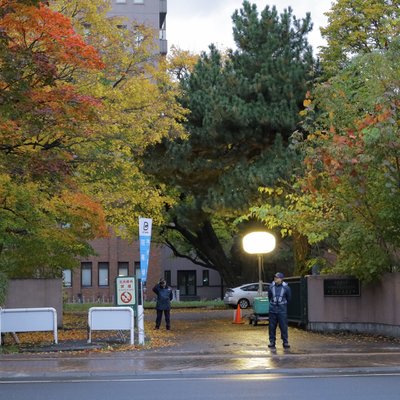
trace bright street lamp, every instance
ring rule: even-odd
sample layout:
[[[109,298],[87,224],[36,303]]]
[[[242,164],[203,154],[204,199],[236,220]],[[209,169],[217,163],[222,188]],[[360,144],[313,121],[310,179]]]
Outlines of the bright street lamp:
[[[248,234],[243,237],[243,247],[246,252],[250,254],[257,254],[258,258],[259,282],[258,292],[258,296],[262,296],[262,285],[261,272],[263,260],[263,254],[268,253],[274,250],[276,245],[275,237],[271,233],[262,231],[254,232]]]

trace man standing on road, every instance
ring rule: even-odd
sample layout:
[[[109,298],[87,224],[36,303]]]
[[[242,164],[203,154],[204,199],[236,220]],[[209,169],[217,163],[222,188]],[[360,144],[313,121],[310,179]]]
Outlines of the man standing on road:
[[[166,328],[168,330],[170,330],[170,311],[171,305],[170,303],[173,297],[172,290],[167,285],[165,279],[160,279],[159,283],[153,287],[153,291],[157,296],[156,311],[157,313],[155,329],[159,329],[161,323],[163,311],[165,316]]]
[[[269,307],[269,343],[268,347],[275,350],[276,338],[276,331],[278,323],[284,348],[290,348],[288,340],[288,330],[287,309],[287,305],[291,298],[291,290],[287,283],[283,281],[284,276],[281,272],[277,272],[274,277],[274,280],[270,286],[268,292],[268,296],[270,304]]]

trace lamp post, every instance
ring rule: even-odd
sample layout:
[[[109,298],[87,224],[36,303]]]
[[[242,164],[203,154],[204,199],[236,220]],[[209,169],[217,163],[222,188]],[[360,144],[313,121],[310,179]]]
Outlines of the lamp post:
[[[275,249],[276,242],[275,238],[271,233],[262,231],[252,232],[248,234],[243,237],[243,247],[246,252],[250,254],[257,254],[258,260],[259,283],[258,292],[258,296],[262,296],[262,285],[261,272],[263,260],[263,254],[271,252]]]

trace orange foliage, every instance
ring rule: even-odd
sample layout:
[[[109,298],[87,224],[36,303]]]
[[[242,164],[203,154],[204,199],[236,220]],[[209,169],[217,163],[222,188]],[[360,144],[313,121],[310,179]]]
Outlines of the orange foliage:
[[[2,0],[0,4],[2,8],[0,15],[0,29],[5,57],[0,78],[0,93],[3,105],[12,105],[5,110],[13,110],[10,114],[5,113],[0,117],[1,139],[0,148],[10,153],[28,153],[62,147],[66,149],[69,145],[79,143],[92,134],[93,128],[90,124],[97,116],[97,108],[101,106],[101,101],[92,97],[80,94],[75,86],[69,82],[76,69],[98,69],[104,66],[98,53],[95,48],[85,43],[83,38],[74,32],[70,18],[52,10],[42,2],[38,6],[24,4],[15,0]],[[55,160],[50,168],[60,165],[59,160]],[[43,155],[45,165],[51,158]],[[36,156],[36,166],[40,169],[39,160]],[[55,158],[67,159],[66,155]]]
[[[59,63],[89,68],[101,68],[104,66],[97,51],[91,46],[85,43],[82,38],[74,32],[70,19],[59,13],[51,10],[48,6],[41,4],[37,7],[24,5],[13,0],[3,1],[2,7],[8,7],[13,12],[8,12],[0,20],[0,30],[7,36],[9,48],[16,51],[29,51],[34,53],[43,54],[42,58],[38,57],[36,61],[39,67],[44,66],[48,67],[49,63],[49,58],[53,58]]]
[[[72,211],[79,224],[79,220],[85,225],[89,222],[93,222],[93,227],[96,227],[95,237],[106,237],[109,235],[106,224],[105,215],[102,206],[97,202],[88,196],[80,192],[70,192],[64,191],[62,194],[62,202],[67,205],[70,212]]]
[[[345,133],[338,133],[334,126],[330,126],[330,132],[329,139],[321,146],[316,146],[314,156],[307,156],[304,161],[309,173],[308,177],[305,183],[304,189],[312,192],[316,190],[315,185],[317,181],[318,173],[315,172],[318,170],[317,164],[323,166],[323,170],[326,175],[330,177],[331,182],[335,185],[341,183],[341,175],[346,167],[349,176],[356,177],[361,181],[363,180],[361,171],[367,169],[368,165],[362,165],[359,156],[364,153],[365,149],[364,136],[364,130],[385,122],[394,117],[393,110],[382,105],[377,105],[375,109],[375,113],[370,113],[366,115],[360,120],[356,121],[356,130],[352,129],[348,129]],[[318,141],[322,136],[317,136],[311,135],[311,142],[317,138]]]

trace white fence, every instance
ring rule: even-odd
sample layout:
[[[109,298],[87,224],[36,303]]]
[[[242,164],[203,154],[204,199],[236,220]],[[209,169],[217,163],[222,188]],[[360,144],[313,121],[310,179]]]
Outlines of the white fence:
[[[54,342],[58,345],[57,324],[57,311],[53,308],[18,308],[14,309],[0,309],[0,334],[4,333],[42,331],[53,331],[54,337]]]
[[[88,318],[89,335],[88,339],[88,343],[91,343],[91,334],[92,330],[130,330],[130,344],[134,345],[134,313],[132,307],[93,307],[89,309]]]

